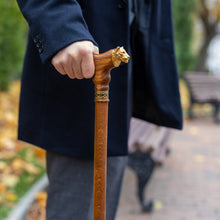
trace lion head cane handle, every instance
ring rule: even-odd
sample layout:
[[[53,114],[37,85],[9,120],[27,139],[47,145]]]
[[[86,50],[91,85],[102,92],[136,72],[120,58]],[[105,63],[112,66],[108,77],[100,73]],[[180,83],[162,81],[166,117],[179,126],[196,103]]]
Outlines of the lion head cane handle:
[[[130,57],[127,53],[123,47],[118,47],[114,49],[112,49],[104,53],[96,55],[94,55],[95,69],[95,74],[93,78],[93,81],[95,85],[95,100],[99,101],[108,100],[108,95],[110,79],[111,79],[110,73],[111,69],[119,66],[121,62],[129,63],[128,62]]]

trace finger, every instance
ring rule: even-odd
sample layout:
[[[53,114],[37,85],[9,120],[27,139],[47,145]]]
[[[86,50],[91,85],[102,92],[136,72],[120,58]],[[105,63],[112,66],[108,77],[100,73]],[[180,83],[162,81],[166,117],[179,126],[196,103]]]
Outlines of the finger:
[[[63,66],[65,71],[69,77],[69,78],[73,79],[76,78],[74,71],[72,67],[72,61],[70,57],[68,57],[64,65]]]
[[[95,68],[94,64],[93,53],[89,53],[83,57],[82,60],[81,64],[82,72],[83,77],[89,79],[87,78],[92,78],[94,74]]]
[[[51,62],[53,66],[60,74],[65,75],[66,75],[66,74],[61,64],[58,60],[58,59],[53,58],[51,61]]]
[[[62,71],[58,71],[63,75],[67,75],[67,74],[64,69],[62,65],[60,65],[60,70]]]
[[[66,75],[66,73],[62,65],[63,64],[53,62],[52,63],[54,67],[60,74],[65,75]]]
[[[74,74],[77,79],[83,79],[83,76],[81,66],[81,59],[72,59],[72,67]]]

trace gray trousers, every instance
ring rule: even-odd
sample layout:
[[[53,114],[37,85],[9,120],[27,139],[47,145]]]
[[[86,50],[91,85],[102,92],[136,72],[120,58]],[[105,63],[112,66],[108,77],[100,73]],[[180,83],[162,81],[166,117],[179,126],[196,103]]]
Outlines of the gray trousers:
[[[49,180],[48,194],[46,210],[46,220],[93,220],[93,160],[81,160],[50,152],[47,152],[47,172]],[[122,156],[118,157],[109,157],[107,163],[107,190],[106,213],[106,220],[114,220],[116,213],[120,195],[122,181],[127,160],[127,156]]]

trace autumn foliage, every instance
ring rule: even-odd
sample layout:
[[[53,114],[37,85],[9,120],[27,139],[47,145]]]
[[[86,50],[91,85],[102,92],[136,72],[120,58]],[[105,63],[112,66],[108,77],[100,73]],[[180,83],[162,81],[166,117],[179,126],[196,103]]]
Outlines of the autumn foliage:
[[[33,184],[45,171],[45,152],[40,149],[26,144],[17,140],[18,107],[20,86],[20,82],[13,82],[10,87],[10,90],[7,92],[0,92],[0,220],[7,216],[11,209],[27,191]]]

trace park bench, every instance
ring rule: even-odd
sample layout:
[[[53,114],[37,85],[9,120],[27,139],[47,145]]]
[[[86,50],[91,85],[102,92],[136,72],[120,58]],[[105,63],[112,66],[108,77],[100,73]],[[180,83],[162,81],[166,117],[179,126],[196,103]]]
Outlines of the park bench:
[[[153,201],[151,200],[147,201],[144,195],[145,188],[151,177],[156,165],[162,165],[168,151],[168,143],[171,131],[171,129],[155,125],[145,121],[136,118],[132,118],[130,123],[129,140],[128,145],[129,153],[128,162],[128,166],[132,168],[136,174],[137,178],[137,192],[138,198],[142,207],[142,211],[147,212],[151,212],[153,208]]]
[[[188,114],[190,118],[194,118],[193,109],[193,104],[198,103],[203,104],[208,103],[212,105],[213,107],[213,118],[216,123],[219,123],[220,121],[218,117],[220,101],[220,77],[209,73],[197,72],[187,72],[184,74],[184,78],[189,89],[190,95],[190,103],[189,110]]]

